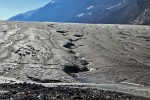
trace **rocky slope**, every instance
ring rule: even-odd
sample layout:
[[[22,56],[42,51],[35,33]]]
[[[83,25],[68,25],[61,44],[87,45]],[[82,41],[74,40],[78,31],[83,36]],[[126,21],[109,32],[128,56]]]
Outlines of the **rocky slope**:
[[[139,14],[137,18],[136,17],[136,21],[135,19],[133,23],[138,24],[145,24],[150,25],[150,1],[148,0],[138,0],[138,4],[140,13]]]
[[[118,23],[125,24],[123,23],[128,24],[137,24],[150,25],[150,1],[148,0],[130,0],[130,3],[121,9],[120,9],[111,15],[110,15],[106,17],[101,20],[104,23]]]

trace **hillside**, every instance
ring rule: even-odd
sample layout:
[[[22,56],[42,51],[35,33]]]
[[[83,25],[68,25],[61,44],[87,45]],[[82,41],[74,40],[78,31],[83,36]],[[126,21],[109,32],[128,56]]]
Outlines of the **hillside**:
[[[79,0],[72,1],[70,0],[52,0],[49,4],[45,5],[45,6],[38,9],[23,13],[10,18],[9,20],[14,21],[34,21],[43,22],[47,21],[54,22],[65,22],[84,23],[99,23],[120,24],[148,24],[149,26],[150,13],[149,15],[150,10],[149,6],[150,2],[149,0],[107,0],[85,0],[87,1]]]
[[[138,0],[138,4],[140,13],[139,14],[135,21],[132,23],[139,24],[145,24],[150,25],[150,1],[148,0]]]

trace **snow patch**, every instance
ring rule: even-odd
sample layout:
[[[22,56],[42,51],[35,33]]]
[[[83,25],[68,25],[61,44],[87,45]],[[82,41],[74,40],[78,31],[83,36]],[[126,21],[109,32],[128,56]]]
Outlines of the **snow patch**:
[[[105,9],[111,9],[119,6],[123,4],[121,3],[120,3],[116,5]]]
[[[57,1],[51,1],[51,4],[55,3]]]
[[[90,15],[92,15],[92,13],[87,13]]]
[[[91,6],[87,7],[87,10],[89,10],[93,8],[95,6]]]
[[[77,17],[81,17],[87,15],[92,15],[92,13],[80,13],[82,14],[78,14]]]
[[[85,15],[85,13],[82,13],[77,15],[79,17],[81,17]]]

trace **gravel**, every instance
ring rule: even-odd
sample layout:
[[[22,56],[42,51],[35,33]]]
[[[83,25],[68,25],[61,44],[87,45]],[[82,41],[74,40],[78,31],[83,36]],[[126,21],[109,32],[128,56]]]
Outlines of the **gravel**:
[[[74,87],[65,86],[49,87],[45,87],[41,85],[27,83],[23,82],[25,83],[15,84],[1,84],[0,87],[0,100],[148,100],[148,99],[141,97],[137,97],[127,94],[117,92],[113,91],[106,91],[92,88]]]

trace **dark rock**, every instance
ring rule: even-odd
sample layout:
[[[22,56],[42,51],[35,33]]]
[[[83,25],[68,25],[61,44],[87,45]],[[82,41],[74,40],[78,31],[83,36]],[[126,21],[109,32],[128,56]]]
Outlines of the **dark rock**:
[[[78,73],[80,70],[79,66],[65,66],[64,69],[65,72],[68,73]]]
[[[62,33],[66,33],[70,31],[61,30],[63,31],[57,31],[55,32]]]
[[[73,36],[78,37],[83,37],[83,35],[76,34]]]
[[[62,46],[69,49],[71,49],[72,46],[74,46],[76,45],[70,42],[69,42],[64,45]]]
[[[84,64],[84,66],[89,64],[88,61],[84,60],[82,60],[80,61],[83,66]]]

